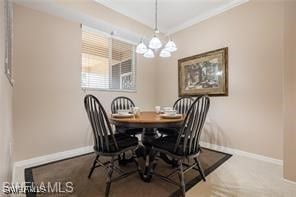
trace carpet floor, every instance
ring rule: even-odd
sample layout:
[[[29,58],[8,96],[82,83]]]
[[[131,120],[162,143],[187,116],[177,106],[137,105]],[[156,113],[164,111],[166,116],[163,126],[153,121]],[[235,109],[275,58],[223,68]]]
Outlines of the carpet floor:
[[[105,170],[102,168],[96,168],[90,180],[87,178],[90,168],[95,157],[94,153],[83,155],[72,158],[46,164],[25,169],[25,178],[26,182],[31,182],[38,186],[43,185],[60,188],[61,191],[66,191],[66,186],[67,182],[73,183],[73,192],[70,193],[66,192],[27,193],[28,197],[66,196],[77,197],[99,197],[104,196],[105,184]],[[142,181],[137,173],[135,173],[128,177],[113,183],[112,183],[109,197],[157,197],[178,196],[179,188],[172,184],[163,181],[154,176],[149,184]],[[225,153],[203,148],[199,158],[206,175],[209,174],[225,162],[231,155]],[[194,170],[190,170],[185,174],[186,190],[188,190],[196,184],[201,181],[201,177],[198,171]],[[155,172],[162,175],[167,175],[174,170],[171,166],[159,159]],[[120,169],[127,171],[136,169],[135,163],[130,163]],[[174,174],[171,178],[178,182],[178,176]],[[113,174],[114,178],[117,174],[115,171]],[[145,164],[141,161],[141,167]],[[107,160],[103,158],[99,160]]]

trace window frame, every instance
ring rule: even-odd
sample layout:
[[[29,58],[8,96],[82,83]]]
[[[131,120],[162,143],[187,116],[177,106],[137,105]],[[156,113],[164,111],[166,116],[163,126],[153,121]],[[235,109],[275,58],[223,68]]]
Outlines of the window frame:
[[[132,61],[132,70],[134,77],[134,89],[117,89],[103,88],[83,87],[82,88],[81,83],[82,77],[81,79],[82,67],[82,53],[81,51],[80,77],[80,88],[84,91],[93,91],[112,92],[119,92],[136,93],[137,91],[137,56],[135,51],[137,43],[134,42],[120,37],[118,36],[113,35],[113,33],[109,34],[92,27],[81,24],[81,34],[84,30],[83,29],[97,33],[101,34],[103,36],[107,37],[110,43],[108,44],[112,43],[112,39],[115,39],[133,45],[133,50],[132,57],[134,61]],[[109,64],[109,72],[110,73],[109,77],[109,81],[110,81],[110,77],[112,78],[112,72],[110,70],[112,71],[112,65],[113,64]],[[111,56],[112,52],[112,47],[109,47],[109,56]]]
[[[14,83],[12,69],[12,64],[13,48],[12,50],[13,44],[13,6],[11,1],[9,0],[4,0],[3,3],[4,4],[3,8],[4,22],[4,66],[4,72],[11,86],[13,87],[13,81]]]

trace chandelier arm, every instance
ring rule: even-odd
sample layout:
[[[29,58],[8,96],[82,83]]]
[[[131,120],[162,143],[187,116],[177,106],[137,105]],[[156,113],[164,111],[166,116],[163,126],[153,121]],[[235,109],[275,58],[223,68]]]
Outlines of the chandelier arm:
[[[143,39],[141,41],[137,46],[136,52],[140,54],[144,54],[144,57],[149,58],[153,58],[155,57],[154,52],[157,52],[152,50],[161,49],[163,45],[157,35],[159,32],[160,34],[158,27],[158,0],[155,0],[155,10],[154,17],[155,23],[154,25],[155,29],[153,38],[150,41],[148,47],[144,44]],[[165,45],[164,47],[160,52],[159,56],[162,57],[171,57],[171,52],[173,52],[177,50],[176,44],[173,42],[171,38],[169,38],[169,40]]]

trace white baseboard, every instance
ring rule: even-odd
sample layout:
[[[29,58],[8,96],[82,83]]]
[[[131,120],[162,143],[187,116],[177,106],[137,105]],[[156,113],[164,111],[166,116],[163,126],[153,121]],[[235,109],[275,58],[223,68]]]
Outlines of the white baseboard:
[[[268,157],[261,155],[247,152],[236,149],[231,148],[217,145],[204,142],[200,142],[201,146],[215,150],[231,154],[247,157],[255,159],[266,162],[271,163],[278,165],[283,165],[283,161],[278,159],[273,159],[275,158]]]
[[[51,162],[68,158],[84,154],[89,153],[93,151],[93,147],[91,146],[85,146],[87,147],[83,147],[65,151],[51,154],[33,158],[26,160],[18,161],[14,163],[14,168],[17,167],[22,167],[26,168]],[[283,165],[283,161],[281,160],[276,159],[264,156],[257,154],[247,152],[236,149],[226,147],[208,143],[204,142],[201,142],[201,146],[215,150],[237,155],[243,156],[263,161],[279,165]]]
[[[283,181],[289,184],[292,184],[296,186],[296,182],[283,178]]]
[[[27,168],[44,164],[51,162],[60,160],[73,157],[80,155],[86,154],[92,152],[93,152],[93,146],[85,146],[87,147],[83,147],[65,151],[51,154],[38,157],[35,157],[30,159],[14,162],[13,167],[12,179],[13,183],[15,179],[15,174],[16,168],[20,168],[24,169]]]
[[[65,151],[51,154],[38,157],[36,157],[26,160],[18,161],[14,163],[14,166],[19,167],[19,166],[24,167],[30,167],[38,165],[40,165],[51,162],[68,158],[84,154],[89,153],[93,151],[93,147],[91,146],[86,146],[88,147],[83,147]]]
[[[13,172],[12,179],[14,180],[15,176],[15,172],[16,168],[21,168],[23,169],[39,165],[45,164],[51,162],[60,160],[73,157],[76,156],[93,152],[93,147],[91,146],[85,146],[87,147],[83,147],[65,151],[47,155],[42,156],[29,159],[15,162],[13,168]],[[201,142],[201,146],[215,150],[231,154],[248,157],[262,161],[271,163],[279,165],[283,165],[283,161],[281,160],[276,159],[264,156],[257,154],[247,152],[236,149],[234,149],[204,142]],[[284,179],[285,182],[293,182],[288,180]]]

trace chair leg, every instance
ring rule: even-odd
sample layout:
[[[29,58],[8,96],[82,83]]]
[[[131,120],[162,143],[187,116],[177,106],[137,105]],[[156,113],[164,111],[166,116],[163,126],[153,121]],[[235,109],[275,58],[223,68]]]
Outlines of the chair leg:
[[[91,169],[88,176],[88,179],[90,179],[93,172],[96,167],[97,160],[99,159],[99,155],[97,155],[94,161]]]
[[[199,162],[198,158],[194,158],[195,161],[197,165],[198,169],[199,172],[204,182],[205,181],[206,181],[204,172],[202,167],[201,166],[200,162]]]
[[[108,171],[106,185],[105,193],[105,197],[108,197],[109,195],[109,193],[111,185],[111,180],[113,172],[114,166],[114,159],[112,156],[110,163],[108,167]]]
[[[185,183],[184,178],[183,163],[182,165],[183,161],[181,160],[179,160],[178,163],[179,169],[179,173],[178,173],[180,181],[181,191],[181,195],[184,197],[185,197]]]
[[[127,164],[126,155],[127,154],[123,153],[119,155],[118,156],[118,164],[122,166],[125,166]]]

